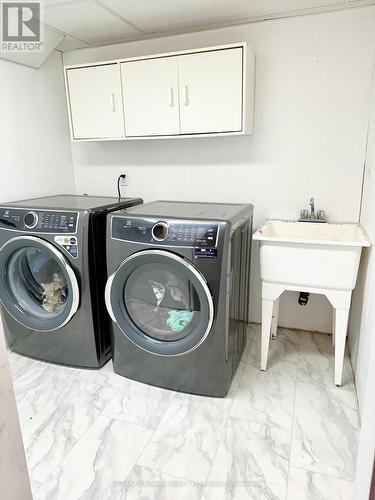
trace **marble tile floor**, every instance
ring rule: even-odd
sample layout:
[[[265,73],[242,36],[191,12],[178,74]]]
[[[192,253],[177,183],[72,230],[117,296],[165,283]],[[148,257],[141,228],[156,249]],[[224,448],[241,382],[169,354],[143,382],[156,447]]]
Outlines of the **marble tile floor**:
[[[356,395],[350,361],[346,355],[343,386],[339,388],[333,384],[333,369],[334,359],[330,336],[279,329],[277,339],[271,342],[268,371],[259,371],[260,351],[260,326],[249,324],[247,345],[229,393],[225,400],[178,393],[145,385],[113,374],[111,362],[98,371],[84,370],[52,365],[9,353],[34,500],[170,500],[243,500],[352,500],[359,427]]]

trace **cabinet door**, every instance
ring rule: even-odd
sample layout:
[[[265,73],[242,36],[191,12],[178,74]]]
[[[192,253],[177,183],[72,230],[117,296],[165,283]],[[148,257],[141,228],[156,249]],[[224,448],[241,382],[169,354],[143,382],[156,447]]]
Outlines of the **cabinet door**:
[[[107,65],[81,68],[67,69],[67,79],[71,118],[72,133],[74,139],[95,139],[120,138],[124,136],[124,130],[121,91],[119,68],[117,64],[109,64]]]
[[[178,78],[176,57],[160,58],[126,62],[121,64],[121,68],[125,122],[125,130],[126,136],[155,136],[172,135],[179,134]]]
[[[178,56],[179,79],[180,89],[180,116],[181,134],[230,132],[242,130],[242,94],[243,72],[243,52],[242,47],[238,48],[219,50]]]

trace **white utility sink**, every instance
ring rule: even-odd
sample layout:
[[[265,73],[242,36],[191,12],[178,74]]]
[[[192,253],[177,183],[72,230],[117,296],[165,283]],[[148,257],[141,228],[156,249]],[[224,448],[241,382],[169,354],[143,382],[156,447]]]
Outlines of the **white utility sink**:
[[[319,223],[313,223],[270,220],[254,234],[253,239],[260,240],[260,255],[261,277],[263,281],[303,285],[307,287],[313,287],[346,290],[352,290],[355,285],[362,247],[370,246],[370,242],[359,224]]]
[[[257,230],[252,239],[260,241],[260,271],[262,282],[262,352],[261,369],[266,370],[270,336],[276,337],[279,298],[284,290],[290,290],[317,293],[326,295],[334,309],[333,338],[335,345],[335,383],[340,386],[348,318],[352,291],[355,286],[362,248],[370,246],[370,242],[360,224],[344,223],[322,223],[269,220],[266,224]]]

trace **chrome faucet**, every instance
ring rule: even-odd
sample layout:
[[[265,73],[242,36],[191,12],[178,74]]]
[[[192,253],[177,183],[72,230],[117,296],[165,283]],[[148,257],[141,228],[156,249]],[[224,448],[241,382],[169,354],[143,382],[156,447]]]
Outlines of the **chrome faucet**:
[[[301,210],[299,221],[300,222],[318,222],[323,223],[327,222],[324,210],[318,210],[316,214],[315,211],[315,202],[313,197],[311,197],[309,202],[310,208],[310,212],[306,209]]]
[[[314,199],[312,196],[310,199],[309,205],[310,203],[310,218],[315,218],[315,206]]]

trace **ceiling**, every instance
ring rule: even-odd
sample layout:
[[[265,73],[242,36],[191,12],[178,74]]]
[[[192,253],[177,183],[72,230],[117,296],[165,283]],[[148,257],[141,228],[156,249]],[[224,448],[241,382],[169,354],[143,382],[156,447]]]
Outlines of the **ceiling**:
[[[259,20],[354,7],[375,3],[375,0],[99,0],[44,0],[44,23],[65,36],[56,49],[64,51],[97,45],[148,38],[163,35],[174,34]]]

